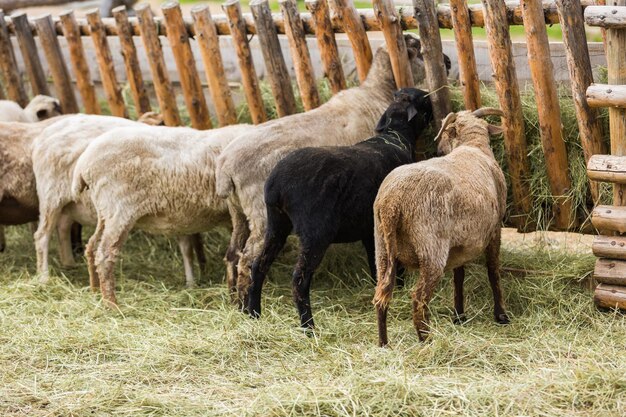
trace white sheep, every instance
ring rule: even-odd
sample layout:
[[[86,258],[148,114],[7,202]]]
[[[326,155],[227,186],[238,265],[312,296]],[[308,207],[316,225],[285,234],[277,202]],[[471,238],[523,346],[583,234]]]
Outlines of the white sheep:
[[[226,148],[218,159],[217,178],[218,196],[227,198],[233,222],[233,231],[225,259],[228,285],[234,301],[242,305],[250,284],[251,265],[261,252],[267,221],[267,217],[263,191],[266,180],[278,162],[292,151],[301,147],[352,145],[371,136],[377,121],[391,102],[396,86],[388,53],[385,47],[381,47],[376,53],[368,76],[361,86],[342,91],[322,106],[308,112],[289,116],[263,124],[253,131],[241,136]],[[415,84],[422,82],[425,76],[419,40],[411,35],[405,36]]]
[[[438,153],[445,156],[396,168],[384,180],[378,192],[374,206],[376,260],[378,281],[374,302],[378,314],[379,342],[381,346],[388,344],[386,322],[387,312],[395,281],[395,267],[397,262],[408,268],[420,268],[420,277],[413,295],[413,322],[421,341],[428,336],[428,304],[439,281],[446,270],[460,267],[485,253],[489,278],[494,298],[494,315],[497,323],[508,323],[500,287],[499,259],[501,224],[505,213],[507,191],[504,175],[490,148],[489,134],[501,133],[502,129],[478,118],[487,115],[504,115],[500,110],[484,108],[473,112],[465,111],[447,116],[438,135]],[[462,309],[462,280],[455,289],[460,291]],[[464,313],[457,309],[457,316]]]
[[[236,137],[254,128],[249,125],[234,125],[208,131],[202,131],[186,128],[162,127],[139,127],[116,129],[101,136],[92,142],[76,162],[72,188],[76,199],[90,198],[97,214],[97,228],[86,247],[86,257],[89,265],[90,281],[94,286],[99,282],[104,300],[114,305],[116,301],[113,268],[120,250],[130,230],[135,228],[152,233],[178,236],[204,232],[216,226],[230,223],[226,202],[215,195],[215,160],[224,146]],[[191,250],[182,242],[180,250]],[[189,270],[191,265],[185,264],[185,269]]]
[[[62,114],[62,112],[59,100],[45,95],[38,95],[31,100],[27,106],[23,109],[15,102],[7,100],[0,100],[0,121],[5,122],[16,122],[31,123],[57,116]]]

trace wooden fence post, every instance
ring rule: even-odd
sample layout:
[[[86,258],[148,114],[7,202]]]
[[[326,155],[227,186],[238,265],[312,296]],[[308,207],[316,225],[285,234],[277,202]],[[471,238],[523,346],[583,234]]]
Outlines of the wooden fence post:
[[[98,9],[94,9],[86,13],[86,17],[90,28],[91,35],[104,89],[106,98],[112,115],[127,118],[128,114],[121,91],[121,87],[119,86],[115,72],[114,62],[112,58],[105,31]]]
[[[47,15],[33,20],[50,69],[55,87],[56,93],[59,98],[64,113],[69,114],[74,113],[78,113],[79,109],[76,100],[68,69],[66,65],[64,57],[61,50],[54,24],[50,15]]]
[[[306,111],[313,109],[320,105],[320,99],[317,89],[314,70],[312,64],[305,33],[302,21],[299,14],[295,0],[279,0],[280,7],[285,21],[285,31],[287,35],[295,70],[296,77],[304,107]]]
[[[547,35],[541,0],[521,0],[527,41],[529,65],[534,86],[539,120],[539,124],[548,179],[555,202],[553,207],[554,223],[555,227],[560,230],[567,230],[576,223],[576,214],[571,201],[567,196],[571,189],[571,183],[569,175],[567,150],[562,135],[562,127],[559,102],[550,53],[550,48]]]
[[[267,120],[258,80],[251,54],[246,33],[246,25],[242,15],[240,5],[238,0],[229,0],[221,6],[227,15],[230,30],[235,50],[237,54],[242,77],[242,82],[250,113],[253,123],[258,124]]]
[[[451,110],[451,105],[447,77],[447,71],[443,56],[441,40],[435,5],[434,0],[413,0],[414,14],[419,26],[419,31],[426,74],[426,78],[430,91],[430,96],[433,107],[435,125],[439,128],[442,120]]]
[[[393,74],[398,88],[409,87],[413,87],[414,83],[407,51],[406,44],[397,11],[396,11],[393,0],[372,0],[374,12],[381,26],[390,58]]]
[[[17,66],[16,60],[11,41],[7,28],[3,11],[0,8],[0,71],[2,75],[8,98],[16,102],[24,108],[28,103],[28,97],[24,88]]]
[[[31,86],[33,95],[50,95],[46,77],[39,58],[37,47],[33,36],[32,29],[28,20],[28,16],[24,13],[19,13],[11,16],[19,46],[21,51],[25,66]]]
[[[173,88],[168,75],[158,34],[156,24],[153,18],[153,14],[148,4],[143,3],[135,7],[136,12],[143,44],[147,54],[156,95],[161,113],[167,126],[179,126],[181,121]]]
[[[147,112],[151,112],[151,107],[149,99],[144,83],[138,59],[136,47],[133,38],[132,29],[129,22],[126,10],[126,6],[120,6],[113,9],[112,13],[115,19],[118,36],[120,42],[121,52],[124,62],[128,81],[138,117]]]
[[[101,110],[97,97],[94,85],[91,78],[90,69],[86,59],[80,32],[76,19],[72,11],[68,11],[60,14],[60,20],[65,38],[67,42],[72,68],[76,78],[77,87],[82,98],[84,108],[86,113],[91,114],[100,114]]]
[[[354,54],[359,81],[363,82],[366,78],[372,63],[373,56],[368,37],[359,14],[355,8],[352,0],[330,0],[332,6],[337,24],[343,28],[349,38]]]
[[[167,36],[179,74],[184,97],[191,120],[192,127],[200,130],[211,129],[212,125],[201,83],[197,70],[194,56],[192,52],[186,27],[184,23],[180,6],[175,2],[167,2],[162,5],[161,9],[165,19]]]
[[[504,136],[513,200],[513,210],[512,219],[520,231],[526,231],[535,227],[529,217],[532,207],[532,199],[529,185],[527,181],[530,175],[527,144],[524,129],[524,123],[518,83],[516,75],[505,5],[504,0],[482,0],[488,41],[488,47],[494,72],[495,85],[501,108],[505,115],[503,119]]]
[[[607,154],[607,149],[602,140],[602,129],[598,112],[587,105],[586,98],[586,90],[593,82],[593,78],[586,37],[582,9],[580,0],[556,0],[568,65],[571,83],[572,92],[585,161],[588,162],[590,157],[595,154]],[[590,190],[594,203],[598,202],[600,185],[590,180]]]
[[[226,77],[219,45],[219,40],[214,23],[207,5],[194,6],[191,11],[197,39],[202,57],[210,92],[220,126],[234,124],[237,122],[237,118],[234,104]]]
[[[481,100],[480,87],[474,52],[470,17],[466,0],[450,0],[451,16],[453,24],[460,75],[460,82],[463,92],[464,102],[466,110],[475,110],[481,107]]]
[[[256,29],[265,63],[266,71],[266,75],[269,81],[275,102],[278,116],[281,117],[295,113],[297,109],[290,77],[283,55],[277,32],[267,0],[251,0],[250,7],[255,21]]]

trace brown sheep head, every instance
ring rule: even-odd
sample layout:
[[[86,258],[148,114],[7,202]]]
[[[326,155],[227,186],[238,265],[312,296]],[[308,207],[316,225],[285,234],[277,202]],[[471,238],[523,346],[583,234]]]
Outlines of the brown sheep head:
[[[503,116],[505,114],[501,110],[493,108],[482,108],[474,111],[463,111],[456,113],[449,113],[442,122],[442,126],[434,140],[438,141],[437,150],[437,155],[441,156],[449,154],[452,150],[459,146],[470,142],[483,141],[488,147],[489,143],[489,135],[497,135],[503,132],[502,127],[490,124],[485,120],[480,118],[491,115]]]

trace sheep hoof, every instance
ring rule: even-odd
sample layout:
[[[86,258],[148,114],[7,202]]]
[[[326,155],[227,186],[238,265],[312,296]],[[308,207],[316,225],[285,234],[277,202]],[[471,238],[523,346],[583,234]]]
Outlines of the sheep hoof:
[[[420,342],[424,342],[428,339],[430,334],[429,330],[425,329],[419,329],[418,332],[418,337],[420,341]]]
[[[456,315],[455,316],[453,320],[453,323],[457,325],[460,325],[464,323],[468,320],[467,317],[464,313]]]
[[[505,325],[510,323],[510,320],[507,314],[505,313],[503,313],[496,316],[496,322],[499,324]]]
[[[249,314],[250,318],[256,319],[260,319],[261,315],[262,314],[258,311],[254,309],[252,309]]]

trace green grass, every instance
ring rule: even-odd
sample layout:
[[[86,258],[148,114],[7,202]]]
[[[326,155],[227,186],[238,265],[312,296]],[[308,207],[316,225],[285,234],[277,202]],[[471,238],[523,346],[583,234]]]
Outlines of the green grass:
[[[483,265],[470,265],[466,285],[468,322],[460,326],[452,324],[452,289],[450,276],[443,280],[431,304],[433,335],[424,345],[415,336],[410,317],[410,297],[408,289],[396,290],[390,313],[390,349],[376,347],[376,325],[371,299],[373,294],[361,248],[357,244],[332,247],[314,281],[311,298],[318,330],[312,338],[300,331],[292,302],[289,278],[296,248],[292,241],[275,265],[263,295],[264,313],[260,320],[251,320],[230,306],[223,280],[222,256],[228,240],[226,231],[209,234],[206,246],[210,261],[210,282],[203,280],[199,289],[185,290],[181,261],[174,242],[133,233],[116,268],[120,311],[109,311],[89,289],[85,265],[69,271],[57,269],[49,285],[39,285],[34,275],[35,256],[28,227],[9,228],[8,251],[0,256],[0,416],[104,416],[117,415],[182,416],[239,415],[279,416],[290,415],[426,415],[464,415],[619,416],[626,406],[626,322],[620,314],[598,312],[582,283],[594,266],[592,255],[572,255],[540,249],[522,251],[506,245],[501,259],[505,268],[529,270],[528,274],[503,273],[503,285],[512,325],[499,327],[491,319],[492,302]]]

